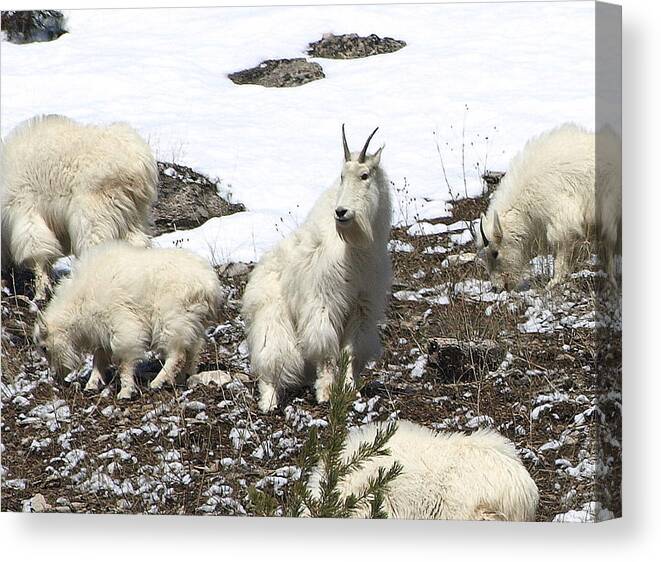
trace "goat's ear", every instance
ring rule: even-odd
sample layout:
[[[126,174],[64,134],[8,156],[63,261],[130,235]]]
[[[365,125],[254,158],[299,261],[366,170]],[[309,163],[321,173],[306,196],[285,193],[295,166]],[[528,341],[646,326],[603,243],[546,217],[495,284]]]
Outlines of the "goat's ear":
[[[494,238],[497,243],[501,243],[503,239],[503,229],[497,212],[494,210],[493,233]]]
[[[383,144],[371,157],[373,165],[377,166],[380,164],[381,154],[384,148],[385,148],[385,144]]]

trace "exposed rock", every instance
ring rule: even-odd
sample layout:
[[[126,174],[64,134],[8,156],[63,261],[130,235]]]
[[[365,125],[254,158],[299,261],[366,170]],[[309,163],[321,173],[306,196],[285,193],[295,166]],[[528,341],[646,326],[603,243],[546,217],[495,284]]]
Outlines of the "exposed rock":
[[[32,498],[23,501],[23,512],[29,512],[38,513],[45,512],[51,509],[51,507],[48,503],[43,495],[37,492]]]
[[[406,42],[387,37],[381,38],[374,34],[365,37],[361,37],[355,34],[336,35],[329,33],[323,35],[321,40],[309,44],[308,53],[315,57],[335,59],[348,59],[361,58],[375,55],[395,52],[406,46]]]
[[[1,24],[2,30],[6,35],[8,41],[19,44],[34,42],[42,42],[54,40],[68,32],[64,27],[64,17],[61,12],[54,10],[46,10],[42,11],[2,11],[1,16]]]
[[[321,66],[317,63],[302,58],[288,59],[267,60],[252,68],[227,75],[235,84],[253,84],[268,87],[293,87],[302,85],[325,77]]]
[[[204,371],[191,376],[188,379],[188,387],[191,388],[201,384],[207,386],[214,384],[220,387],[235,380],[246,382],[249,380],[248,376],[242,373],[237,373],[231,374],[225,371],[219,370],[215,370],[213,371]]]
[[[442,267],[448,267],[460,265],[473,262],[476,258],[476,253],[467,252],[466,253],[450,255],[441,263]]]
[[[456,338],[431,338],[428,345],[428,366],[440,376],[445,382],[456,382],[466,378],[475,379],[483,369],[496,370],[504,358],[505,352],[496,342],[491,340],[475,341],[463,341]]]
[[[230,263],[222,264],[217,268],[218,273],[224,277],[235,277],[239,276],[246,275],[250,272],[250,267],[244,263],[239,262],[235,263]]]
[[[154,229],[154,234],[158,235],[180,229],[194,228],[204,223],[210,218],[228,215],[245,210],[245,206],[239,203],[232,203],[222,198],[218,191],[217,184],[205,176],[196,172],[190,168],[176,164],[158,162],[159,174],[158,199],[153,209]]]

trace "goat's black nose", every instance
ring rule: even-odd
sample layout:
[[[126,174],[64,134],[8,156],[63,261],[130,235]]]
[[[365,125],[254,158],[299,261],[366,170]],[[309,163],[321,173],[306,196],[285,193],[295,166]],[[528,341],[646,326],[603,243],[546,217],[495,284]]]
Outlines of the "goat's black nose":
[[[336,207],[335,213],[337,218],[340,219],[344,218],[347,212],[347,209],[343,207],[338,207],[337,209]]]

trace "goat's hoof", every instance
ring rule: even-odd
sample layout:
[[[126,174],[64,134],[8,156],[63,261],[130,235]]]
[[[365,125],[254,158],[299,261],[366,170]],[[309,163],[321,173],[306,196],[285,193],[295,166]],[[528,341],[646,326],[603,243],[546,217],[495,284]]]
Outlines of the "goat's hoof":
[[[158,378],[150,382],[149,387],[152,390],[162,390],[167,385],[174,386],[174,383],[171,382],[163,379],[159,380]]]
[[[270,400],[259,400],[259,409],[261,413],[266,414],[271,414],[277,409],[278,405],[276,401]]]
[[[102,385],[100,382],[96,382],[96,383],[89,381],[85,386],[83,389],[83,392],[88,393],[97,393],[101,389]]]
[[[128,389],[121,389],[121,390],[117,396],[119,400],[129,400],[133,398],[135,394],[135,389],[131,388],[126,388]]]
[[[330,390],[328,389],[325,389],[317,391],[316,395],[316,399],[317,403],[321,404],[329,402],[330,398]]]

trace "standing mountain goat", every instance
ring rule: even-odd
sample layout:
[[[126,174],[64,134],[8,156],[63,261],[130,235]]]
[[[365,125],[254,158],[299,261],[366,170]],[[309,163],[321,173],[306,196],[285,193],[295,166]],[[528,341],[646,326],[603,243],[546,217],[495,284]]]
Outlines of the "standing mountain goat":
[[[18,265],[25,265],[35,270],[35,297],[42,300],[50,289],[49,266],[58,258],[72,253],[79,256],[88,248],[106,240],[124,239],[135,245],[148,246],[149,212],[157,194],[158,171],[152,152],[144,140],[129,125],[117,123],[104,127],[80,124],[64,116],[48,115],[33,118],[16,127],[8,136],[1,147],[0,189],[2,196],[2,235],[3,259],[9,259]]]
[[[523,150],[512,160],[510,167],[493,197],[486,215],[482,215],[476,242],[484,257],[493,284],[508,290],[515,287],[524,275],[530,259],[540,254],[552,253],[555,257],[554,274],[549,286],[553,287],[563,280],[571,268],[580,244],[586,241],[596,242],[610,276],[614,280],[613,258],[620,243],[621,231],[621,144],[611,131],[603,131],[596,135],[574,125],[566,124],[529,141]]]
[[[252,369],[259,379],[261,411],[267,412],[277,407],[280,390],[301,384],[306,375],[317,375],[315,386],[317,401],[327,401],[337,361],[343,351],[351,359],[346,377],[350,383],[369,360],[378,357],[381,351],[377,323],[383,318],[388,290],[391,283],[391,268],[387,248],[391,218],[389,187],[385,174],[379,165],[383,146],[373,155],[366,154],[374,130],[359,153],[349,152],[343,126],[344,163],[339,181],[321,196],[302,225],[264,257],[252,273],[244,293],[242,311],[246,322]]]
[[[350,493],[359,496],[370,478],[375,478],[381,466],[387,471],[396,460],[403,466],[403,472],[393,480],[384,502],[384,509],[389,517],[411,519],[534,521],[539,497],[537,486],[519,459],[513,444],[493,430],[481,429],[471,434],[438,432],[408,421],[399,421],[397,430],[387,443],[390,455],[373,457],[339,483],[340,496],[345,499]],[[350,432],[342,455],[345,462],[357,451],[362,442],[372,443],[379,428],[385,429],[387,424],[371,423]],[[317,468],[310,477],[308,487],[313,496],[319,498],[322,472]],[[356,517],[368,517],[369,505],[356,513]]]
[[[120,398],[130,398],[135,391],[134,372],[137,363],[150,348],[165,357],[164,367],[149,386],[156,389],[167,383],[174,384],[177,373],[196,374],[198,358],[204,336],[205,322],[215,317],[223,299],[223,293],[216,274],[206,261],[183,249],[151,249],[135,247],[123,241],[112,241],[87,251],[74,266],[71,276],[63,280],[56,288],[52,299],[43,313],[38,314],[34,335],[35,343],[43,349],[54,372],[61,376],[81,366],[84,353],[93,353],[93,370],[85,390],[96,390],[104,381],[102,376],[111,363],[117,364],[121,385]]]

